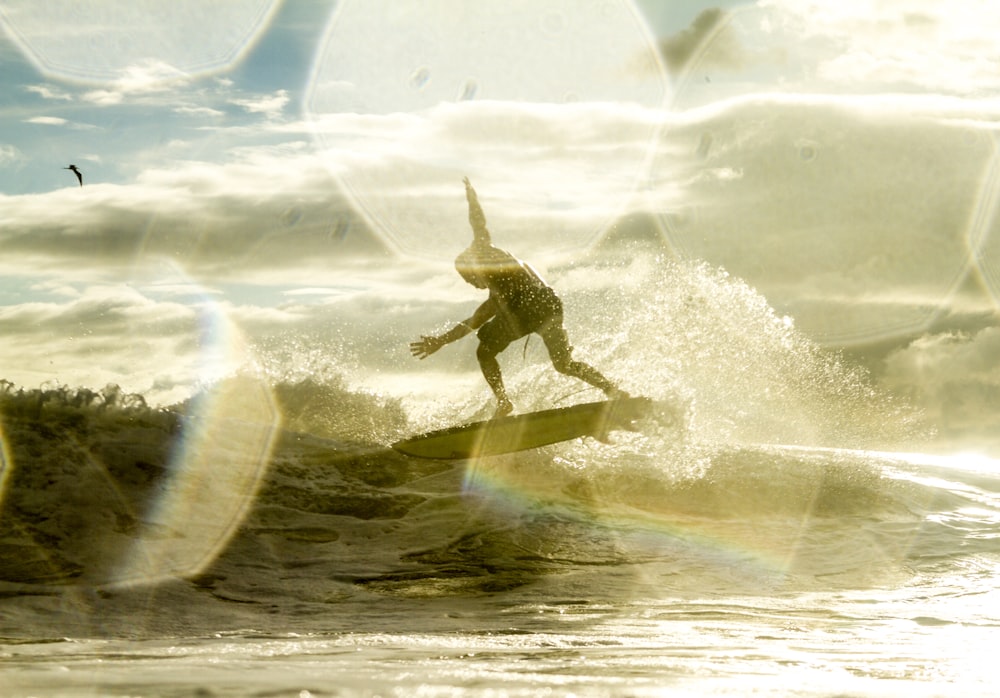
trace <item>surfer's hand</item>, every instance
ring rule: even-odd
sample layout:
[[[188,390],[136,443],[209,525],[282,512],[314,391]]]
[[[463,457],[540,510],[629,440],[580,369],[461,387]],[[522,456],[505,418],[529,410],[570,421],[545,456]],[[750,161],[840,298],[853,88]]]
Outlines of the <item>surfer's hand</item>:
[[[446,342],[439,337],[422,335],[420,340],[411,343],[410,348],[411,354],[417,358],[423,360],[441,348]]]

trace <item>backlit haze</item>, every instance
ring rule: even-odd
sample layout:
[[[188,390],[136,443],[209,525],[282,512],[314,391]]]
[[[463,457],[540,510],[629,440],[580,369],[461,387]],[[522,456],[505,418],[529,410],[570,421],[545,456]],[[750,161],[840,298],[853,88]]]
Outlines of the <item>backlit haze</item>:
[[[483,296],[453,273],[452,259],[471,241],[462,178],[472,178],[497,243],[533,263],[567,296],[621,283],[630,242],[658,249],[664,264],[701,259],[754,287],[778,314],[822,347],[870,370],[873,382],[918,404],[947,435],[978,445],[991,438],[1000,401],[1000,239],[997,231],[1000,107],[1000,7],[974,0],[687,2],[399,2],[68,2],[9,1],[1,4],[0,209],[0,377],[30,389],[46,383],[99,388],[113,382],[158,404],[171,404],[230,372],[254,366],[288,376],[339,373],[361,388],[409,397],[481,388],[469,344],[419,364],[408,355],[407,342],[466,316]],[[73,163],[83,172],[83,187],[65,167]]]

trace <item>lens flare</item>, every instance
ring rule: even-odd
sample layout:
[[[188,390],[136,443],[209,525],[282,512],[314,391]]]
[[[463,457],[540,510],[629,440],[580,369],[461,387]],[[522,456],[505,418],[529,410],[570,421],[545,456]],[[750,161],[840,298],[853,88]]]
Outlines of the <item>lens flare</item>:
[[[2,422],[3,415],[0,413],[0,511],[2,511],[8,483],[13,467],[13,462]]]
[[[589,525],[616,539],[620,554],[627,558],[643,555],[669,556],[671,550],[696,555],[713,566],[739,565],[743,574],[786,573],[794,561],[789,557],[787,541],[778,542],[750,534],[744,527],[718,517],[689,515],[682,509],[671,511],[670,503],[638,502],[634,485],[611,473],[601,484],[584,474],[585,468],[570,458],[547,459],[542,453],[469,461],[462,488],[467,496],[481,497],[513,518],[525,513],[534,516],[552,515],[557,518],[569,518]],[[659,473],[659,482],[652,480],[646,484],[659,491],[666,473]],[[811,515],[807,509],[800,513],[804,522]],[[587,467],[597,467],[598,458]]]
[[[887,547],[875,528],[859,525],[850,546],[843,545],[840,525],[845,517],[899,517],[892,503],[909,488],[881,472],[881,458],[871,452],[773,445],[707,447],[704,443],[675,447],[670,440],[653,439],[645,457],[638,457],[631,447],[560,447],[558,456],[544,452],[469,461],[463,486],[467,496],[481,497],[508,519],[571,521],[593,527],[597,539],[614,539],[615,554],[624,560],[657,559],[668,565],[678,559],[696,562],[704,570],[700,583],[717,576],[722,581],[733,575],[759,580],[760,588],[776,589],[794,579],[807,583],[818,571],[842,580],[894,578],[909,549],[909,538],[897,547]],[[684,589],[684,579],[670,581],[674,590]]]
[[[92,84],[115,84],[125,90],[143,91],[170,79],[218,71],[237,63],[268,25],[280,4],[275,0],[228,0],[224,2],[205,2],[186,0],[164,3],[147,0],[109,0],[91,3],[62,0],[40,3],[29,0],[13,0],[0,6],[0,21],[12,39],[43,74],[53,78],[81,81]]]
[[[994,304],[1000,307],[1000,243],[1000,236],[996,235],[997,209],[1000,198],[1000,150],[996,135],[991,135],[992,155],[982,181],[977,200],[969,223],[968,243],[975,268],[992,296]]]
[[[245,370],[252,360],[240,332],[215,304],[208,304],[203,320],[204,376],[213,382],[193,400],[168,464],[169,476],[156,503],[143,515],[142,532],[129,551],[115,582],[149,582],[168,577],[194,575],[214,560],[234,534],[253,501],[267,467],[281,417],[268,384]]]
[[[8,381],[0,381],[0,521],[6,533],[0,580],[14,583],[96,586],[133,585],[196,574],[222,550],[247,513],[270,461],[271,447],[282,421],[268,381],[261,376],[255,357],[221,301],[185,275],[177,265],[167,262],[159,284],[152,266],[141,269],[147,292],[170,295],[168,314],[151,312],[152,302],[142,295],[141,310],[126,319],[130,334],[125,341],[149,352],[148,356],[133,355],[127,387],[149,386],[145,394],[129,393],[114,382],[99,390],[66,387],[52,378],[35,389],[14,391]],[[143,323],[166,323],[174,340],[163,344],[147,341],[149,328]],[[85,357],[96,376],[104,365],[96,349]],[[154,395],[173,407],[156,408],[145,401]],[[198,390],[184,405],[173,402]],[[97,294],[103,303],[118,296]],[[136,302],[137,291],[127,296],[129,304]]]
[[[691,56],[677,82],[673,106],[681,117],[669,140],[677,145],[654,165],[657,179],[682,183],[666,227],[670,244],[685,257],[709,261],[748,281],[794,318],[798,327],[826,345],[870,345],[920,334],[952,310],[970,268],[970,222],[974,249],[993,209],[991,182],[992,125],[977,125],[956,99],[934,94],[899,94],[895,85],[838,80],[831,67],[844,57],[841,43],[820,43],[780,8],[747,7],[724,15]],[[981,254],[981,268],[991,255]]]
[[[658,134],[661,110],[670,89],[658,52],[639,12],[626,0],[599,3],[494,1],[461,6],[449,1],[344,0],[330,18],[303,102],[324,156],[357,208],[390,244],[407,254],[436,258],[452,256],[467,242],[461,179],[468,174],[482,193],[490,223],[525,254],[538,247],[550,253],[576,251],[592,243],[643,181]],[[559,231],[549,237],[542,230]]]

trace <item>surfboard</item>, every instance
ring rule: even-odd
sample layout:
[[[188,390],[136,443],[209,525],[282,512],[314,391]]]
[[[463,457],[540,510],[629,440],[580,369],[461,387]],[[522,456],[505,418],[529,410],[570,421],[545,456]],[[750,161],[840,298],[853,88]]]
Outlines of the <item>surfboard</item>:
[[[651,412],[654,403],[650,398],[631,397],[605,401],[593,402],[482,421],[433,431],[393,443],[392,447],[401,453],[428,459],[465,459],[511,453],[587,436],[607,441],[610,430],[637,430],[636,423]]]

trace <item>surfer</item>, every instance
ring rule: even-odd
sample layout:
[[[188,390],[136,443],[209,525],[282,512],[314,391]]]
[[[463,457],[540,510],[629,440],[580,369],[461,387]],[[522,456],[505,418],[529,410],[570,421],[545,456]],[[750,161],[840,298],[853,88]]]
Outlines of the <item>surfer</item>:
[[[455,267],[464,280],[476,288],[489,290],[489,298],[477,308],[471,316],[443,334],[434,336],[421,335],[421,339],[410,344],[411,353],[421,361],[442,347],[475,331],[479,339],[477,358],[486,381],[498,400],[495,417],[505,416],[513,412],[513,405],[507,395],[497,357],[511,342],[533,333],[539,334],[545,344],[554,368],[561,373],[578,378],[602,390],[610,398],[621,398],[629,396],[589,364],[572,359],[572,349],[564,326],[562,301],[531,266],[492,244],[485,217],[474,189],[466,176],[464,181],[469,209],[469,220],[473,233],[473,243],[456,258]]]

